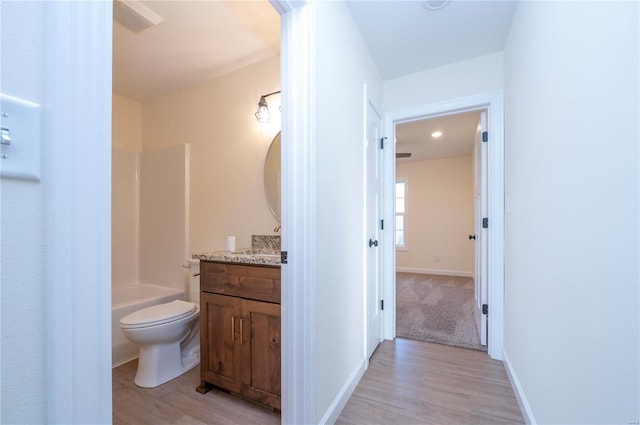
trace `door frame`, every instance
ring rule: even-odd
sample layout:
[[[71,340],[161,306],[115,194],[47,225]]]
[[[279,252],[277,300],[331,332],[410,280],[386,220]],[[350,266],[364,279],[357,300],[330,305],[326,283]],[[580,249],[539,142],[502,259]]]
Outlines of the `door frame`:
[[[488,131],[487,122],[487,111],[482,109],[474,139],[474,186],[473,190],[474,208],[474,232],[476,236],[474,243],[474,296],[475,300],[474,317],[479,334],[481,345],[487,346],[487,315],[482,313],[482,305],[487,303],[487,271],[486,262],[488,253],[487,246],[487,230],[482,228],[482,217],[488,217],[488,204],[487,200],[488,190],[488,169],[487,146],[482,141],[482,132]],[[475,197],[479,193],[478,199]]]
[[[403,109],[386,112],[383,127],[385,136],[391,141],[383,156],[383,189],[384,217],[395,217],[395,207],[394,202],[396,166],[395,161],[395,124],[483,109],[487,110],[489,137],[489,148],[488,153],[489,169],[488,183],[489,189],[488,268],[488,299],[490,319],[488,326],[488,354],[492,359],[503,360],[504,332],[504,144],[504,96],[503,89],[491,92]],[[396,311],[396,285],[395,274],[396,266],[395,243],[382,245],[383,279],[383,298],[387,307],[383,313],[383,330],[385,339],[395,339]],[[385,240],[393,241],[392,226],[387,226],[383,231]]]
[[[369,183],[369,171],[370,167],[369,158],[369,136],[368,131],[371,118],[369,114],[369,108],[371,108],[380,122],[379,137],[384,137],[384,119],[381,113],[381,109],[376,106],[369,95],[368,87],[365,83],[364,92],[364,123],[365,145],[364,154],[365,172],[364,179],[366,183],[364,209],[364,234],[369,238],[369,220],[368,201],[370,196]],[[365,355],[368,366],[369,360],[375,349],[369,354],[370,323],[369,298],[372,287],[369,283],[370,279],[369,272],[370,250],[373,249],[365,244],[364,252],[364,258],[366,259],[365,298],[364,302],[365,320],[366,325],[365,330]],[[380,196],[376,222],[377,238],[380,247],[385,244],[384,235],[382,229],[377,228],[378,224],[377,221],[383,218],[383,183],[384,179],[383,168],[383,150],[379,148],[379,138],[374,141],[374,148],[377,152],[376,161],[379,168],[380,177],[377,185],[378,192]],[[376,304],[376,308],[380,308],[380,302],[383,293],[382,282],[382,267],[383,251],[376,251],[377,255],[375,291],[379,289]],[[384,320],[383,312],[381,309],[380,318],[379,340],[377,346],[384,340],[383,326]]]
[[[317,379],[316,360],[316,274],[315,235],[308,229],[315,229],[316,196],[315,191],[316,176],[314,163],[315,151],[315,45],[316,41],[315,22],[315,4],[298,0],[269,0],[281,17],[281,82],[282,100],[281,153],[282,209],[281,250],[289,253],[288,263],[281,266],[281,424],[306,424],[317,423],[316,412],[316,383]]]
[[[48,2],[45,14],[47,54],[44,85],[47,99],[43,114],[43,179],[46,202],[45,221],[45,311],[37,314],[43,314],[46,333],[46,382],[34,383],[45,387],[47,423],[112,423],[111,310],[111,138],[112,64],[112,2]]]

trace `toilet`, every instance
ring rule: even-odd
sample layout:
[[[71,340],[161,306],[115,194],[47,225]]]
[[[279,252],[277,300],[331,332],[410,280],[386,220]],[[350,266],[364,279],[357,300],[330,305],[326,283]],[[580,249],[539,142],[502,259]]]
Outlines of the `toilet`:
[[[198,365],[200,361],[199,332],[199,303],[179,300],[175,300],[170,302],[141,309],[122,318],[119,323],[124,336],[132,342],[140,345],[138,367],[134,381],[137,386],[147,388],[157,387],[181,375]],[[199,267],[190,265],[189,299],[198,301],[199,293],[199,273],[193,271]]]

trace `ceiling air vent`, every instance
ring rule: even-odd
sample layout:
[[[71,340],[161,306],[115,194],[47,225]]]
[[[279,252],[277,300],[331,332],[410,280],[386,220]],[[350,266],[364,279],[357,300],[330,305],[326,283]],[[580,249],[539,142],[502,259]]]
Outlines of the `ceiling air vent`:
[[[114,5],[113,14],[114,20],[128,29],[135,33],[139,33],[147,29],[157,25],[163,22],[163,18],[149,8],[140,1],[134,0],[115,0]]]

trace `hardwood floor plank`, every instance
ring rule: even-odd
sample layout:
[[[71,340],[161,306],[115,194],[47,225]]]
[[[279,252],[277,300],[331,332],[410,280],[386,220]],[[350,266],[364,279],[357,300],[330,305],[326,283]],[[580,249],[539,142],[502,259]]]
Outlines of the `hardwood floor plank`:
[[[369,367],[337,421],[340,425],[371,424],[520,424],[525,423],[502,363],[491,359],[484,352],[411,340],[398,339],[394,341],[383,341],[371,359]]]
[[[196,386],[200,384],[200,371],[198,367],[163,385],[152,389],[138,388],[133,381],[137,366],[137,360],[135,360],[113,369],[113,423],[121,425],[165,424],[169,425],[240,424],[274,425],[280,423],[280,414],[271,410],[214,389],[206,394],[200,394],[195,391]]]
[[[394,341],[385,341],[379,346],[370,362],[370,366],[336,423],[341,425],[436,424],[520,424],[524,422],[502,363],[491,359],[484,352],[417,341],[398,339]],[[153,389],[141,389],[133,383],[137,362],[132,361],[113,370],[113,424],[131,425],[152,424],[183,425],[226,424],[250,424],[267,425],[280,423],[280,415],[265,408],[216,390],[203,395],[194,391],[200,380],[198,367],[168,383]]]

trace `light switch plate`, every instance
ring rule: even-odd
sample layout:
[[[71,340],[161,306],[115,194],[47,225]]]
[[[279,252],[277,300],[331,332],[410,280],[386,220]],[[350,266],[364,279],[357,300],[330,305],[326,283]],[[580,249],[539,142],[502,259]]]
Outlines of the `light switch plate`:
[[[4,178],[40,181],[41,167],[41,109],[40,105],[0,93],[0,125],[2,129],[3,139],[0,145],[0,176]]]

